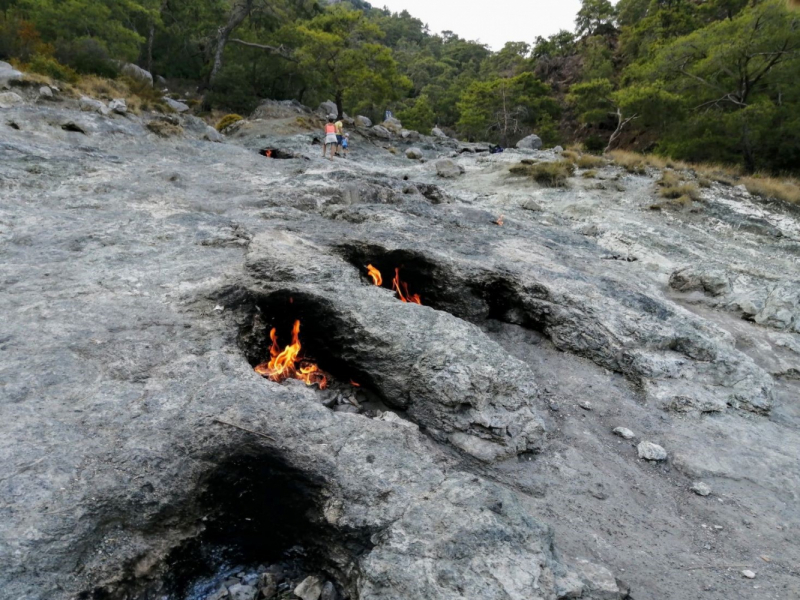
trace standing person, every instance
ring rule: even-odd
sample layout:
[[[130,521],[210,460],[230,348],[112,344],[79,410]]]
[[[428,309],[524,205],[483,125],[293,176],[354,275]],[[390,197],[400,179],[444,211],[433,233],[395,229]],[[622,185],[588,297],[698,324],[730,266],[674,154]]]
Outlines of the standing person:
[[[343,123],[341,119],[338,119],[335,123],[337,139],[338,146],[342,147],[344,139]],[[337,149],[337,156],[338,154],[338,147]]]
[[[323,144],[323,158],[325,158],[327,149],[330,145],[330,160],[333,160],[334,155],[338,149],[338,138],[336,134],[336,127],[334,123],[334,117],[330,115],[324,129],[325,137]]]
[[[341,144],[345,159],[349,154],[349,133],[345,133],[343,137],[342,144]]]

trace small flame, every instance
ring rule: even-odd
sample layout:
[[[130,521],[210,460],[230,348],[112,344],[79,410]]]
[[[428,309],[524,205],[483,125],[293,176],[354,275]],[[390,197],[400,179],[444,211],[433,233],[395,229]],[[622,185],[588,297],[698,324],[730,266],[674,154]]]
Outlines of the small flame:
[[[350,384],[355,387],[361,387],[361,384],[358,383],[353,380],[350,380]]]
[[[399,268],[395,268],[395,277],[392,282],[392,289],[396,291],[400,300],[405,303],[415,303],[421,305],[421,297],[417,294],[410,294],[407,284],[400,280],[399,272]]]
[[[271,158],[273,153],[274,152],[270,149],[267,149],[265,153],[265,155],[267,158]]]
[[[503,226],[504,222],[504,215],[501,214],[501,215],[493,222],[499,226]]]
[[[374,285],[378,286],[382,286],[383,280],[382,275],[378,269],[373,266],[370,263],[367,267],[368,275],[372,278]]]
[[[292,343],[282,350],[278,344],[276,329],[274,328],[269,332],[272,343],[270,350],[270,360],[255,367],[257,373],[275,382],[281,382],[290,378],[298,379],[310,386],[316,384],[322,389],[326,388],[330,377],[314,363],[299,356],[302,348],[299,338],[300,321],[296,319],[292,331]]]

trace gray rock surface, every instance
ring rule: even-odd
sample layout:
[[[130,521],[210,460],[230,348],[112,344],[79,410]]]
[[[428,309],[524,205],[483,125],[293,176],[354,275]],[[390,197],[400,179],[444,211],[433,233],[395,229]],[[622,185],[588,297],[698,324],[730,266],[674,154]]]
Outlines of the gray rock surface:
[[[375,125],[369,129],[370,134],[383,139],[392,139],[392,133],[382,125]]]
[[[637,436],[635,436],[634,432],[627,428],[623,427],[617,427],[613,429],[613,433],[627,440],[632,439]]]
[[[303,600],[319,600],[322,593],[323,585],[323,580],[318,576],[309,576],[298,585],[294,590],[294,595]]]
[[[0,92],[0,109],[6,109],[23,104],[24,102],[23,98],[15,92]]]
[[[363,127],[367,128],[372,127],[372,122],[369,118],[365,116],[360,115],[355,117],[355,125],[359,127]]]
[[[120,70],[121,74],[122,74],[137,80],[147,82],[151,87],[153,84],[153,77],[150,72],[132,63],[125,63],[121,65]]]
[[[324,116],[332,116],[336,117],[338,113],[338,109],[336,103],[332,101],[328,100],[320,104],[317,110]]]
[[[80,110],[86,112],[94,112],[103,115],[107,115],[109,111],[108,107],[103,102],[86,96],[82,96],[79,101]]]
[[[50,100],[54,99],[54,91],[48,86],[46,85],[39,88],[39,96],[41,99]]]
[[[651,461],[663,461],[667,459],[668,455],[665,449],[659,445],[649,441],[643,441],[638,444],[637,448],[638,456],[641,458]]]
[[[434,127],[431,131],[431,135],[437,138],[444,139],[449,139],[449,135],[448,137],[439,127]]]
[[[0,90],[8,88],[14,82],[22,81],[24,77],[23,73],[13,68],[9,63],[0,60]]]
[[[189,111],[190,107],[183,102],[178,101],[172,99],[168,97],[164,97],[163,100],[171,109],[178,113],[184,113]]]
[[[210,126],[206,126],[203,133],[203,139],[207,140],[207,141],[220,143],[224,141],[223,135],[214,128]]]
[[[382,126],[394,134],[399,135],[403,129],[401,121],[399,119],[392,117],[388,118],[382,124]]]
[[[436,170],[439,177],[446,178],[453,178],[457,177],[465,172],[465,168],[463,166],[451,159],[441,159],[436,162]]]
[[[791,288],[796,250],[796,217],[791,210],[755,203],[731,187],[704,190],[703,213],[656,214],[648,209],[658,173],[634,177],[610,165],[626,191],[598,190],[577,176],[566,193],[507,178],[520,153],[466,152],[457,158],[468,170],[457,179],[439,179],[434,164],[408,161],[401,137],[389,143],[354,132],[350,159],[323,163],[313,137],[292,115],[247,121],[222,144],[201,143],[205,125],[175,114],[160,122],[185,131],[179,138],[148,135],[149,115],[118,118],[80,110],[70,99],[8,108],[0,121],[0,298],[5,322],[0,337],[0,588],[9,598],[163,597],[164,557],[235,513],[233,532],[276,529],[298,556],[314,557],[305,574],[323,573],[352,598],[463,600],[466,593],[494,600],[614,595],[610,573],[623,575],[635,596],[669,600],[752,600],[753,589],[723,569],[687,570],[686,565],[752,565],[754,538],[773,559],[759,566],[758,583],[778,599],[800,595],[796,582],[800,436],[798,333],[743,318],[728,303],[750,297],[758,314],[777,284]],[[268,354],[270,328],[300,317],[303,350],[334,374],[331,390],[267,381],[252,371]],[[729,274],[732,291],[722,296],[675,291],[668,277],[694,257]],[[669,463],[647,465],[611,430],[620,424],[671,449]],[[366,277],[366,264],[377,265],[389,281],[395,267],[424,305],[401,303],[388,282],[380,289]],[[329,409],[330,392],[349,393],[351,378],[374,398],[351,413]],[[414,143],[432,157],[456,151],[450,142],[426,138]],[[715,498],[701,499],[688,491],[697,480],[713,482]],[[241,506],[251,489],[279,505]],[[282,149],[290,159],[265,161],[258,149]],[[537,202],[539,212],[520,208],[525,199]],[[577,407],[587,397],[594,410]]]
[[[118,99],[114,99],[108,103],[108,109],[113,113],[121,115],[127,114],[127,104],[125,99],[120,98]]]
[[[415,147],[411,147],[406,150],[405,154],[407,158],[415,160],[421,159],[423,157],[423,153],[421,149]]]
[[[517,142],[516,147],[521,149],[536,150],[540,150],[543,145],[541,138],[534,134],[525,137]]]
[[[707,484],[703,482],[696,482],[692,484],[690,489],[696,494],[703,497],[707,496],[711,494],[711,487]]]
[[[724,271],[705,269],[694,267],[684,267],[674,272],[670,277],[669,283],[672,288],[678,291],[684,292],[699,291],[714,296],[720,296],[731,292],[731,285],[728,276]]]

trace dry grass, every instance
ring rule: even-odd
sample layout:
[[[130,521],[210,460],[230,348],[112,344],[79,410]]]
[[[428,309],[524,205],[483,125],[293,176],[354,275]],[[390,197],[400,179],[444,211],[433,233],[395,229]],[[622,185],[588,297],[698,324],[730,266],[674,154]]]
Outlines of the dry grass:
[[[541,185],[548,187],[567,187],[568,178],[574,174],[575,170],[575,166],[571,161],[565,160],[551,162],[544,162],[531,165],[527,164],[521,164],[511,167],[510,172],[515,175],[528,176]]]
[[[589,179],[592,178],[596,178],[598,174],[596,170],[592,169],[593,170],[588,170],[583,173],[581,177]]]
[[[607,161],[601,157],[596,156],[589,154],[582,154],[576,162],[577,166],[582,169],[592,169],[601,168],[607,165]]]
[[[693,169],[700,175],[708,180],[730,186],[736,185],[742,174],[742,170],[738,167],[732,166],[709,164],[694,165]]]
[[[77,98],[81,96],[87,96],[106,101],[119,98],[124,99],[129,111],[138,114],[144,111],[153,111],[168,113],[173,111],[163,102],[160,91],[152,88],[149,84],[128,78],[122,78],[114,80],[91,75],[86,75],[81,77],[73,84],[66,85],[63,90],[67,95]]]
[[[561,152],[562,158],[573,162],[577,161],[580,155],[580,153],[576,151],[570,150],[565,150]]]
[[[619,166],[620,166],[630,173],[640,175],[646,175],[646,163],[643,156],[636,153],[620,150],[616,150],[608,153],[612,161]]]
[[[147,125],[148,129],[160,137],[164,137],[165,138],[181,136],[184,131],[181,126],[162,120],[152,120]]]
[[[659,195],[663,198],[674,200],[679,200],[685,198],[696,201],[702,199],[699,189],[697,184],[686,181],[685,176],[673,170],[665,170],[662,174],[661,179],[656,183],[659,187]]]
[[[744,177],[742,181],[749,193],[765,198],[772,198],[795,204],[800,204],[800,181],[789,178],[775,178],[767,176]]]

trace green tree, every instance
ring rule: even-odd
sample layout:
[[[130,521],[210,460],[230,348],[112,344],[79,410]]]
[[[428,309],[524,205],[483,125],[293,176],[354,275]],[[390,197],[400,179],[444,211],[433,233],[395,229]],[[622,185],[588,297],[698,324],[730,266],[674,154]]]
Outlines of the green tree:
[[[410,80],[400,74],[390,49],[378,43],[384,34],[378,26],[367,19],[363,12],[350,9],[342,5],[335,5],[323,13],[297,28],[303,42],[296,54],[302,69],[315,76],[314,83],[321,92],[332,93],[340,119],[343,114],[343,105],[347,91],[349,100],[372,104],[394,100],[412,86]]]
[[[435,115],[432,105],[428,96],[423,94],[419,96],[411,107],[398,113],[398,117],[403,123],[406,128],[429,134],[435,123]]]
[[[660,82],[660,87],[681,97],[687,108],[685,126],[671,133],[666,146],[676,152],[697,153],[698,144],[686,143],[688,137],[702,144],[710,152],[718,150],[720,141],[725,148],[738,147],[742,162],[751,171],[761,164],[765,155],[762,150],[779,115],[785,114],[784,107],[788,101],[792,105],[799,92],[797,78],[788,74],[800,69],[800,15],[789,11],[784,0],[769,0],[745,9],[733,18],[714,22],[661,48],[652,60],[631,68],[627,76],[631,86]],[[703,141],[705,130],[710,140]]]
[[[549,87],[530,73],[525,73],[515,77],[473,82],[465,91],[458,104],[460,116],[457,126],[464,135],[474,138],[497,140],[506,145],[530,132],[537,124],[550,118],[558,118],[560,111],[557,102],[552,98]]]
[[[579,36],[587,35],[591,36],[608,34],[615,32],[614,23],[616,15],[616,10],[609,0],[581,0],[581,7],[576,18],[576,30]]]

